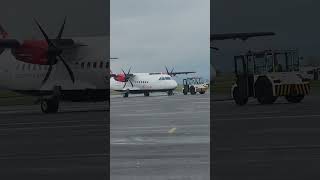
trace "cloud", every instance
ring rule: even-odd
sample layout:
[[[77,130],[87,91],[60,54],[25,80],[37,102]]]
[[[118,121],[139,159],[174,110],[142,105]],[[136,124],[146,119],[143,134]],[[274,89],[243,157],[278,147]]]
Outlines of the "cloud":
[[[209,67],[210,54],[209,45],[210,23],[210,11],[209,0],[164,0],[160,1],[152,0],[140,0],[136,1],[128,0],[113,0],[111,3],[111,56],[120,59],[111,63],[112,70],[119,72],[121,67],[127,69],[131,66],[135,72],[154,72],[165,71],[164,66],[175,67],[178,71],[192,70],[200,72],[203,75],[209,75],[210,70]]]

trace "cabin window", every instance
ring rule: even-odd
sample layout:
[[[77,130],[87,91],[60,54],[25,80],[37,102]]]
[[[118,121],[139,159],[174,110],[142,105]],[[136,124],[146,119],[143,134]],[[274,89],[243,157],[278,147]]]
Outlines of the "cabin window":
[[[31,64],[28,64],[28,70],[32,69],[31,68]]]
[[[20,64],[17,64],[16,69],[17,71],[20,67]]]
[[[167,80],[168,80],[172,79],[169,77],[164,78]]]
[[[33,65],[33,69],[35,72],[36,68],[36,65]]]
[[[91,66],[91,63],[89,61],[87,64],[87,65],[88,70]]]
[[[84,62],[82,62],[81,65],[81,69],[84,69]]]
[[[103,62],[100,62],[100,68],[103,68]]]
[[[38,64],[38,69],[41,71],[42,68],[41,67],[43,66],[39,65]]]
[[[93,68],[96,68],[97,64],[95,61],[93,64]]]

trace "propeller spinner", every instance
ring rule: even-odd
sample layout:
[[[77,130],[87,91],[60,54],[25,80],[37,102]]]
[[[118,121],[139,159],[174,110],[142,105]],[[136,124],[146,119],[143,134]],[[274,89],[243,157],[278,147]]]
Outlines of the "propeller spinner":
[[[44,80],[43,78],[42,84],[45,84],[49,77],[52,71],[52,66],[58,63],[59,59],[63,63],[67,70],[73,83],[74,83],[75,79],[74,74],[69,66],[64,59],[62,55],[63,51],[62,48],[59,48],[59,44],[56,44],[52,42],[49,38],[47,34],[43,29],[42,27],[36,19],[34,19],[35,22],[40,30],[46,41],[48,45],[47,55],[49,68],[46,74]],[[65,27],[66,22],[66,18],[65,18],[63,23],[57,36],[54,42],[59,42],[59,40],[61,40]]]

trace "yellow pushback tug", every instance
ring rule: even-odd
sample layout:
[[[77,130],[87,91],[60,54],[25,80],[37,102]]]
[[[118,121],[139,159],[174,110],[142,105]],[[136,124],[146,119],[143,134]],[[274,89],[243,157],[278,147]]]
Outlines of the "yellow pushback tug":
[[[254,52],[250,51],[244,54],[234,57],[236,81],[233,85],[231,91],[232,96],[236,104],[241,105],[245,105],[248,101],[248,97],[255,97],[262,104],[273,104],[279,96],[284,96],[288,102],[296,103],[301,102],[304,97],[310,93],[310,86],[309,79],[305,77],[301,71],[300,73],[300,67],[298,50],[266,50],[264,51],[258,51]]]

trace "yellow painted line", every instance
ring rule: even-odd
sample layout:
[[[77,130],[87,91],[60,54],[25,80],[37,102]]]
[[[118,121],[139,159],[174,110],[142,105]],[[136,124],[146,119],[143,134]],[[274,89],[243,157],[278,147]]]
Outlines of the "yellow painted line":
[[[175,133],[176,129],[177,128],[172,128],[167,132],[170,134]]]

